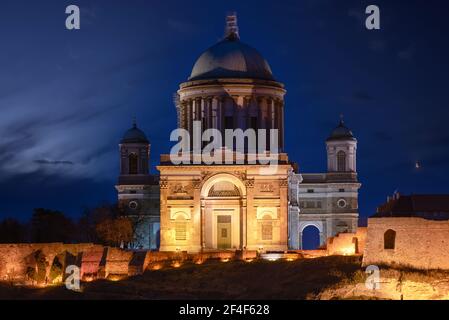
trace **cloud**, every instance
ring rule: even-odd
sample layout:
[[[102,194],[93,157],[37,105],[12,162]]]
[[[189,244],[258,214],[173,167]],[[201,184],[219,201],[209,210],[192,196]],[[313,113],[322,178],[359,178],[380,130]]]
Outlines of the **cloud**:
[[[370,102],[375,100],[375,98],[371,95],[368,93],[364,91],[358,91],[353,93],[352,99],[357,102]]]
[[[190,22],[177,19],[169,18],[167,22],[168,27],[177,32],[183,33],[187,33],[192,34],[196,32],[198,27],[194,24]]]
[[[378,131],[374,133],[374,138],[379,141],[382,142],[389,142],[393,141],[393,137],[390,133],[383,131]]]
[[[364,10],[360,8],[350,8],[348,11],[348,16],[356,19],[358,22],[363,23],[365,22],[366,18]]]
[[[370,49],[371,50],[375,52],[381,53],[385,51],[387,46],[385,41],[380,39],[376,39],[378,40],[374,40],[370,41],[368,45]]]
[[[74,165],[74,163],[70,161],[52,160],[35,160],[34,162],[38,164],[47,165]]]
[[[81,21],[82,24],[93,25],[98,16],[97,11],[98,13],[98,8],[94,6],[91,5],[91,6],[84,5],[80,7]]]
[[[414,57],[416,50],[414,46],[409,46],[408,48],[401,50],[397,53],[398,58],[405,61],[412,61]]]

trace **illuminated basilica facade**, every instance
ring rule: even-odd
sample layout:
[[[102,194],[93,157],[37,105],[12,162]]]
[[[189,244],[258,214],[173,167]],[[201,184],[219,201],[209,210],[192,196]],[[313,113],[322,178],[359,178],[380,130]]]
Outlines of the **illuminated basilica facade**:
[[[180,85],[176,101],[178,127],[194,136],[194,122],[201,123],[201,130],[216,129],[224,136],[227,129],[277,130],[277,136],[271,138],[269,133],[265,142],[267,154],[276,154],[279,164],[267,175],[264,171],[269,165],[249,161],[251,152],[246,146],[241,149],[226,149],[224,145],[220,152],[231,152],[233,163],[208,165],[200,161],[195,161],[196,152],[189,152],[189,164],[173,164],[170,155],[161,155],[158,176],[150,175],[148,166],[150,151],[149,140],[136,124],[125,134],[120,144],[121,172],[117,186],[119,203],[124,212],[135,221],[135,248],[196,252],[207,250],[243,250],[280,251],[302,248],[302,232],[308,225],[319,229],[321,245],[329,237],[341,232],[353,232],[357,229],[358,213],[358,184],[356,169],[356,154],[357,142],[348,128],[341,122],[327,140],[328,172],[320,174],[300,174],[284,150],[284,85],[275,79],[268,63],[256,50],[240,41],[235,16],[228,16],[225,38],[204,52],[196,62],[188,80]],[[277,143],[277,150],[270,149],[268,143],[275,138]]]

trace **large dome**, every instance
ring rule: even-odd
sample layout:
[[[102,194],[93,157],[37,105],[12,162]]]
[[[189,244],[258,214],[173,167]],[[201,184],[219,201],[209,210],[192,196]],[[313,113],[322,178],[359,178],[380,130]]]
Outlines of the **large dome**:
[[[199,57],[194,66],[189,81],[199,80],[203,80],[223,78],[245,78],[267,80],[274,80],[271,69],[268,63],[257,50],[241,42],[238,37],[229,36],[207,50]]]

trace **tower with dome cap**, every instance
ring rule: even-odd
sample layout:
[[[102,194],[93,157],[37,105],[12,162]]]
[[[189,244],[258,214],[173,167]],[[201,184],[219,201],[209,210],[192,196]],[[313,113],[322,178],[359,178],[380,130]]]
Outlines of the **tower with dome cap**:
[[[357,141],[352,132],[345,124],[341,116],[340,123],[332,131],[326,140],[327,162],[327,173],[301,173],[302,182],[291,187],[297,190],[296,197],[292,198],[289,210],[289,229],[291,234],[289,244],[291,249],[303,249],[303,238],[306,228],[312,228],[318,230],[320,245],[324,245],[327,239],[341,233],[353,233],[357,231],[359,214],[358,209],[358,191],[361,186],[358,180],[356,162]]]
[[[159,191],[158,176],[151,175],[149,171],[150,151],[150,141],[142,130],[138,128],[135,118],[132,127],[126,131],[121,140],[119,145],[120,161],[120,173],[116,187],[118,194],[118,202],[120,211],[133,221],[135,231],[134,240],[130,247],[136,249],[158,249],[158,244],[160,215],[159,214]]]
[[[356,172],[356,157],[357,141],[352,132],[345,124],[342,117],[339,124],[334,130],[333,130],[326,141],[328,166],[328,172],[336,172],[345,173]]]

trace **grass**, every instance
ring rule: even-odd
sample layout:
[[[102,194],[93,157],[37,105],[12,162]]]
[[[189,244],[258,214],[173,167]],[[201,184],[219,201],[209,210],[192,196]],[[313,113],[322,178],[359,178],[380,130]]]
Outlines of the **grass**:
[[[103,280],[82,284],[83,289],[81,293],[68,291],[63,287],[55,287],[40,289],[18,288],[5,285],[0,286],[0,299],[146,299],[159,300],[182,299],[190,300],[201,299],[234,300],[243,299],[252,300],[265,299],[272,300],[295,299],[312,299],[323,290],[346,281],[350,281],[361,267],[360,257],[339,257],[335,256],[313,259],[298,260],[289,262],[285,261],[257,261],[249,262],[234,261],[223,263],[219,261],[210,261],[200,265],[196,265],[192,263],[185,264],[178,268],[165,268],[154,271],[148,271],[142,275],[115,282]]]
[[[131,299],[170,300],[177,299],[194,300],[198,299],[211,300],[286,300],[315,299],[322,292],[327,289],[333,289],[346,287],[364,282],[366,278],[365,269],[361,267],[361,257],[332,256],[313,259],[301,259],[293,261],[255,261],[251,262],[233,261],[225,263],[218,261],[209,261],[199,265],[192,263],[186,263],[176,268],[165,266],[159,270],[148,271],[141,275],[118,281],[101,280],[82,284],[82,292],[69,291],[62,286],[37,289],[12,286],[6,283],[0,284],[0,299],[55,299],[59,300],[84,299],[111,299],[120,300]],[[405,266],[379,266],[383,277],[427,283],[444,279],[449,279],[449,272],[438,270],[425,271],[412,269]],[[351,297],[351,299],[374,299],[367,297]]]

